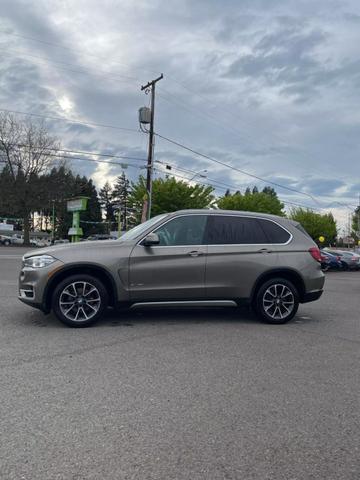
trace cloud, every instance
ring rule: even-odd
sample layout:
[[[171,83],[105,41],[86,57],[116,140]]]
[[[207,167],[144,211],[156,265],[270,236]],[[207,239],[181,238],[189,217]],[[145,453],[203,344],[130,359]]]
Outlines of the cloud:
[[[316,196],[322,206],[336,201],[355,204],[359,187],[360,67],[359,5],[356,1],[324,0],[313,2],[306,0],[234,0],[138,1],[124,0],[120,9],[118,2],[106,1],[106,6],[94,0],[74,2],[59,2],[4,0],[0,25],[2,60],[0,68],[0,102],[3,108],[63,117],[64,120],[46,120],[47,127],[60,138],[63,148],[147,158],[147,138],[143,134],[66,122],[66,116],[80,121],[138,129],[137,108],[150,102],[139,87],[162,72],[166,75],[157,87],[155,129],[160,133],[242,170]],[[261,189],[265,183],[202,158],[157,138],[155,153],[158,160],[170,162],[180,168],[196,172],[207,168],[209,178],[243,189],[256,183]],[[82,174],[91,175],[98,186],[122,172],[122,166],[73,160],[72,165]],[[317,205],[308,197],[278,188],[279,194],[290,201]],[[129,166],[126,171],[132,180],[145,171]],[[191,172],[177,170],[180,175],[191,177]]]

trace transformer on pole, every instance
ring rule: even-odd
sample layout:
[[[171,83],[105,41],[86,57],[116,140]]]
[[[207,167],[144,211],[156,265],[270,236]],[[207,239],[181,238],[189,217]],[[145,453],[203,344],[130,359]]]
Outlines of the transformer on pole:
[[[142,217],[141,221],[143,222],[151,217],[152,188],[153,159],[154,141],[154,121],[155,99],[155,84],[164,77],[162,73],[159,77],[149,82],[145,86],[141,86],[141,91],[145,90],[145,94],[151,93],[150,109],[146,107],[139,108],[139,118],[140,126],[148,124],[150,125],[149,131],[145,130],[149,135],[147,170],[146,185],[146,195],[144,199]]]

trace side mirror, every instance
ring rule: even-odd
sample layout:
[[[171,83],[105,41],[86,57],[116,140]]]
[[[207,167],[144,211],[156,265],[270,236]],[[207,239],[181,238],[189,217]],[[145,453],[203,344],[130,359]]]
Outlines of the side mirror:
[[[155,233],[150,233],[144,238],[143,243],[142,241],[143,246],[149,246],[158,245],[160,242],[159,236]]]

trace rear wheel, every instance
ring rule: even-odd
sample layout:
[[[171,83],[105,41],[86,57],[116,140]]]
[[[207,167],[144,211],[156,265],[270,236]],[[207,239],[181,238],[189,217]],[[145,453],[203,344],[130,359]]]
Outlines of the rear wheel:
[[[55,289],[52,299],[52,307],[55,314],[60,321],[69,326],[74,327],[84,327],[89,326],[96,322],[102,315],[107,306],[108,298],[106,290],[103,284],[96,278],[90,275],[84,274],[78,274],[69,277],[60,282]]]
[[[10,240],[4,240],[4,244],[5,246],[9,246],[11,244]]]
[[[282,324],[287,322],[293,318],[298,310],[299,302],[299,295],[295,286],[288,280],[281,278],[274,278],[264,283],[260,288],[256,296],[255,302],[256,312],[260,319],[267,323],[274,324]]]

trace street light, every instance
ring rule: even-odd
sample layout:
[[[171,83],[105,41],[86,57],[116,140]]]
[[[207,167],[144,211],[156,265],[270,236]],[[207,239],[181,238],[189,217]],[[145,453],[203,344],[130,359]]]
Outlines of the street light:
[[[206,173],[207,175],[207,170],[202,170],[194,174],[193,177],[190,178],[189,181],[191,181],[198,176],[202,178],[206,178],[207,177]]]

